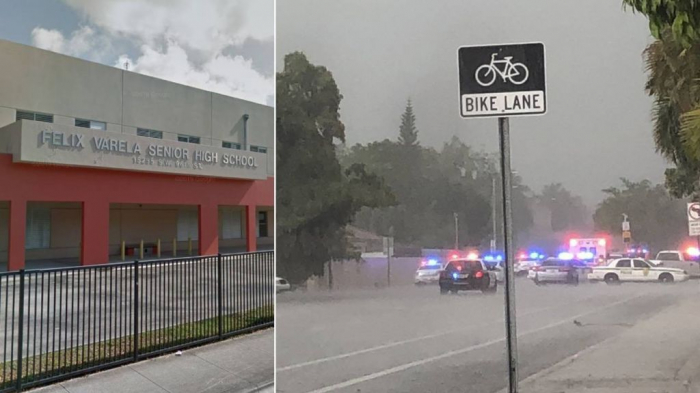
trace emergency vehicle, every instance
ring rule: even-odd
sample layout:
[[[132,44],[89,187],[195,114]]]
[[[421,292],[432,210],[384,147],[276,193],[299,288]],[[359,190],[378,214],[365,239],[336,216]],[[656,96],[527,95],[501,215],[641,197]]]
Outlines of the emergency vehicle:
[[[605,238],[571,238],[569,241],[569,253],[573,255],[576,259],[590,263],[599,263],[604,262],[607,254],[607,242]]]

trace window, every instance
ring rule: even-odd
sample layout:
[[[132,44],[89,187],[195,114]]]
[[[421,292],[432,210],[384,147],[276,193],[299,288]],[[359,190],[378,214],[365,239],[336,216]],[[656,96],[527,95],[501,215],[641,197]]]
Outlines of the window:
[[[635,259],[634,262],[634,267],[637,268],[649,268],[650,266],[644,261],[639,259]]]
[[[469,261],[459,260],[457,261],[450,261],[446,267],[445,270],[449,272],[460,271],[479,271],[483,270],[482,265],[480,261]]]
[[[242,147],[240,143],[231,142],[223,141],[222,143],[222,147],[225,148],[240,150],[242,149]]]
[[[97,121],[90,120],[78,119],[76,117],[75,122],[75,126],[78,127],[94,129],[99,130],[106,130],[106,123]]]
[[[178,141],[181,142],[197,144],[200,144],[200,137],[191,136],[185,135],[178,135]]]
[[[197,210],[183,210],[178,210],[177,227],[177,239],[180,241],[187,241],[188,239],[197,240],[198,238],[198,214]]]
[[[251,145],[250,147],[250,151],[255,152],[263,153],[267,153],[267,151],[266,147],[255,146]]]
[[[27,209],[26,218],[26,249],[45,249],[50,247],[50,209],[47,207],[29,205]]]
[[[47,114],[38,113],[22,111],[17,111],[16,116],[16,120],[29,120],[45,122],[49,123],[53,123],[53,115]]]
[[[220,236],[223,239],[239,239],[243,238],[242,231],[242,211],[233,207],[221,207],[219,216]]]
[[[660,252],[657,256],[658,261],[659,260],[672,261],[679,261],[680,257],[678,253],[672,252]]]
[[[149,129],[137,128],[137,134],[138,136],[154,138],[159,139],[163,139],[163,135],[162,131],[151,130]]]
[[[627,268],[631,267],[631,261],[628,259],[623,259],[618,261],[617,266],[619,268]]]
[[[267,220],[268,212],[266,211],[261,211],[263,212],[258,212],[258,237],[268,237],[268,218]]]

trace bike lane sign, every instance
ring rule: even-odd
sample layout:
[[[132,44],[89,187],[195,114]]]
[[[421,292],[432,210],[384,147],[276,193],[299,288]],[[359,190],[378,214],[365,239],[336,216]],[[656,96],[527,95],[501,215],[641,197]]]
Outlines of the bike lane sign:
[[[482,46],[461,46],[458,51],[460,113],[462,117],[503,117],[527,115],[540,115],[546,113],[547,108],[546,93],[545,50],[543,43],[523,43]]]

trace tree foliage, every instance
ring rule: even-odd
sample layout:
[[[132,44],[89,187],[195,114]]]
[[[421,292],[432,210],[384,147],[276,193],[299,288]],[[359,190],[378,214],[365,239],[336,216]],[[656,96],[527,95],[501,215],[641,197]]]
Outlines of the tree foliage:
[[[700,3],[696,0],[623,0],[623,5],[634,8],[632,9],[643,14],[648,18],[650,31],[654,37],[659,38],[664,30],[669,30],[675,39],[684,47],[690,47],[698,38],[698,29],[700,29]]]
[[[643,53],[648,74],[646,89],[647,93],[654,98],[652,111],[653,123],[653,135],[657,151],[676,166],[666,170],[666,185],[673,196],[680,197],[697,195],[700,190],[699,176],[700,172],[700,112],[697,108],[700,101],[700,91],[697,81],[700,76],[700,46],[695,45],[687,49],[676,39],[668,28],[660,32],[660,37],[648,46]]]
[[[497,235],[502,239],[502,208],[499,176],[495,169],[495,161],[486,154],[475,151],[456,137],[444,144],[440,150],[402,143],[400,127],[397,141],[386,140],[363,145],[357,144],[347,151],[342,161],[345,166],[363,162],[369,171],[385,179],[397,199],[397,205],[387,208],[371,209],[365,208],[356,216],[355,225],[367,230],[384,235],[393,234],[397,242],[425,247],[454,247],[454,213],[458,213],[460,246],[487,246],[492,235],[492,179],[496,179]],[[529,204],[528,189],[518,176],[514,176],[513,207],[515,230],[522,232],[533,226],[533,219]]]
[[[414,146],[418,144],[418,131],[415,124],[415,116],[413,112],[413,107],[409,98],[405,110],[401,118],[401,124],[399,132],[399,144],[406,146]]]
[[[623,188],[613,187],[603,190],[607,197],[598,206],[594,215],[594,222],[597,229],[615,234],[620,233],[623,214],[628,214],[630,223],[634,242],[648,243],[650,247],[657,249],[676,247],[679,240],[684,238],[686,233],[685,210],[684,202],[673,198],[662,185],[654,185],[648,180],[633,182],[626,179],[621,179]]]
[[[551,229],[555,232],[578,229],[584,228],[586,223],[586,209],[580,197],[572,195],[561,183],[553,183],[543,187],[541,194],[537,197],[540,203],[549,210],[551,215],[550,222]]]
[[[301,283],[313,275],[322,275],[324,264],[332,259],[346,258],[354,254],[346,242],[345,227],[359,209],[365,206],[376,207],[391,205],[395,200],[381,178],[366,171],[365,167],[360,164],[342,168],[336,155],[336,143],[345,139],[345,128],[340,119],[339,108],[342,97],[330,71],[324,67],[312,65],[302,53],[294,52],[284,57],[284,70],[277,75],[277,196],[277,270],[292,283]]]

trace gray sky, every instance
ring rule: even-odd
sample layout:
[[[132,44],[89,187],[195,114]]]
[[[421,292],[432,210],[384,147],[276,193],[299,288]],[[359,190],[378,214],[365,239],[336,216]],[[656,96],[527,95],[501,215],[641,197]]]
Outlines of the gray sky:
[[[550,182],[561,182],[592,207],[600,201],[602,188],[618,184],[619,177],[663,182],[663,171],[667,164],[655,152],[651,134],[650,99],[643,90],[645,80],[642,51],[651,40],[646,19],[622,8],[620,0],[540,0],[536,1],[498,0],[442,0],[438,2],[418,0],[277,0],[277,61],[280,68],[284,54],[297,50],[304,51],[313,63],[324,65],[332,71],[344,97],[341,108],[349,145],[397,137],[400,117],[408,97],[413,100],[421,144],[439,147],[454,134],[475,147],[491,152],[498,149],[497,120],[464,120],[459,117],[456,50],[462,45],[536,41],[544,42],[547,56],[548,112],[545,116],[511,119],[511,136],[514,167],[535,191]]]
[[[0,0],[0,39],[5,39],[113,66],[123,67],[126,63],[132,71],[269,105],[274,105],[274,0],[53,0]]]

